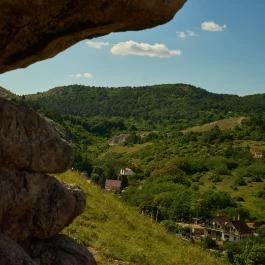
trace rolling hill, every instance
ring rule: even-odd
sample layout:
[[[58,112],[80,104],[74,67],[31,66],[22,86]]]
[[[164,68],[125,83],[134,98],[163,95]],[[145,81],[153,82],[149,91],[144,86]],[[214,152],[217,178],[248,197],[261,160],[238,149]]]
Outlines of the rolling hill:
[[[216,94],[208,92],[206,90],[189,85],[183,84],[166,84],[143,87],[131,87],[115,88],[93,87],[74,85],[54,88],[46,92],[27,96],[26,99],[31,106],[51,116],[85,116],[86,118],[101,117],[109,118],[112,117],[118,117],[127,120],[132,120],[140,126],[149,127],[171,125],[179,127],[183,129],[228,117],[235,116],[254,114],[265,111],[265,94],[242,97],[234,95]]]

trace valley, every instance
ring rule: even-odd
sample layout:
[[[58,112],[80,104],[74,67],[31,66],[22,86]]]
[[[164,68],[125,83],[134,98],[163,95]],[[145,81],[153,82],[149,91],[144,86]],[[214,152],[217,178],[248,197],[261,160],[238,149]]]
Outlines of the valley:
[[[180,222],[189,223],[196,217],[203,225],[218,215],[233,219],[238,218],[243,221],[265,224],[265,166],[264,161],[265,139],[265,98],[263,94],[243,97],[210,93],[202,89],[182,84],[132,88],[102,88],[75,86],[56,88],[44,93],[13,98],[17,103],[24,104],[56,121],[64,128],[64,133],[74,144],[76,152],[75,168],[92,183],[104,189],[106,179],[121,180],[122,191],[118,196],[125,204],[162,226],[172,233],[180,233],[183,229],[176,224]],[[66,230],[74,237],[79,236],[84,226],[80,224]],[[118,174],[122,168],[130,168],[135,174],[122,176]],[[120,253],[112,257],[117,258],[125,254]],[[130,261],[137,261],[130,257],[125,258]],[[81,243],[91,242],[89,238]]]

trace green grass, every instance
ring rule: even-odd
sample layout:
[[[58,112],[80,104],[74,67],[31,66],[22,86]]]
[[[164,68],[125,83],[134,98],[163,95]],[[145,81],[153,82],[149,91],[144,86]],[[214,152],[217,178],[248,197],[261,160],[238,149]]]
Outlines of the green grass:
[[[200,126],[196,126],[182,131],[185,133],[192,132],[205,132],[210,130],[217,126],[222,130],[232,129],[236,127],[236,126],[240,126],[243,119],[245,119],[245,117],[234,117],[230,118],[219,120],[209,123]]]
[[[222,176],[222,181],[215,184],[211,183],[213,182],[206,176],[202,177],[200,181],[204,184],[200,186],[200,190],[205,191],[212,188],[213,184],[217,190],[220,191],[228,192],[231,196],[236,197],[240,197],[244,199],[242,205],[248,209],[252,217],[256,217],[261,220],[265,220],[265,202],[263,198],[258,198],[257,195],[258,192],[264,190],[265,186],[265,182],[255,182],[247,183],[247,178],[245,178],[247,185],[245,186],[237,186],[237,190],[233,188],[234,180],[235,176]]]
[[[76,172],[69,171],[59,176],[59,178],[66,182],[75,183],[82,187],[86,194],[87,198],[87,205],[84,213],[80,216],[68,227],[64,231],[64,233],[74,238],[80,243],[92,249],[95,255],[99,265],[125,264],[158,265],[220,265],[224,263],[211,255],[206,251],[183,240],[175,238],[175,236],[168,233],[161,227],[157,224],[152,222],[150,219],[139,214],[136,210],[125,205],[114,195],[108,192],[103,191],[94,185],[86,181]]]
[[[244,147],[248,147],[261,151],[265,151],[265,142],[263,141],[244,140],[236,140],[233,142],[235,146]]]

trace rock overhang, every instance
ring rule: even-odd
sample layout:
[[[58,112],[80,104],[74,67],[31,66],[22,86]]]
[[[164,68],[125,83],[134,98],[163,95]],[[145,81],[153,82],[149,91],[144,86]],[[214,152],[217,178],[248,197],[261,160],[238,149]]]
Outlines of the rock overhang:
[[[106,0],[92,0],[88,1],[80,0],[62,0],[54,1],[50,0],[40,1],[27,0],[23,1],[19,0],[2,0],[0,3],[0,47],[1,51],[0,58],[0,73],[16,69],[26,67],[32,63],[52,57],[81,40],[105,35],[112,32],[120,32],[130,30],[140,30],[153,27],[167,22],[172,19],[175,14],[184,4],[187,0],[150,0],[146,1],[138,0],[118,0],[114,1]]]

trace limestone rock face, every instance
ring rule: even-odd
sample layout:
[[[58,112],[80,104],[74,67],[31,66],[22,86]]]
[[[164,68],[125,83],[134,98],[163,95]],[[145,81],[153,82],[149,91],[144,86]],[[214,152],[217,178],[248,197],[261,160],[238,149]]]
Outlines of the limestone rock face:
[[[63,235],[57,235],[56,237],[48,239],[42,240],[32,240],[26,250],[34,261],[38,262],[38,264],[43,265],[97,265],[91,253],[85,248],[75,243],[75,241],[68,237]]]
[[[117,0],[113,1],[107,0],[91,0],[87,1],[81,0],[48,0],[44,1],[28,0],[0,0],[0,73],[21,67],[25,67],[34,62],[49,58],[69,47],[82,39],[91,38],[104,35],[113,32],[129,30],[138,30],[155,26],[169,21],[187,0]]]
[[[0,168],[0,192],[1,196],[0,205],[0,233],[4,234],[10,238],[18,242],[32,237],[39,238],[45,238],[54,236],[60,232],[63,228],[71,223],[75,217],[82,213],[85,207],[85,196],[81,189],[75,186],[68,185],[66,186],[53,177],[37,173],[31,173],[23,171],[18,171]]]
[[[0,264],[3,265],[37,265],[21,247],[15,242],[1,235],[0,236]]]
[[[71,166],[74,156],[72,147],[63,139],[58,131],[52,123],[47,121],[46,119],[22,106],[19,106],[5,99],[0,97],[0,166],[4,166],[13,168],[24,169],[35,172],[52,173],[62,172]]]

